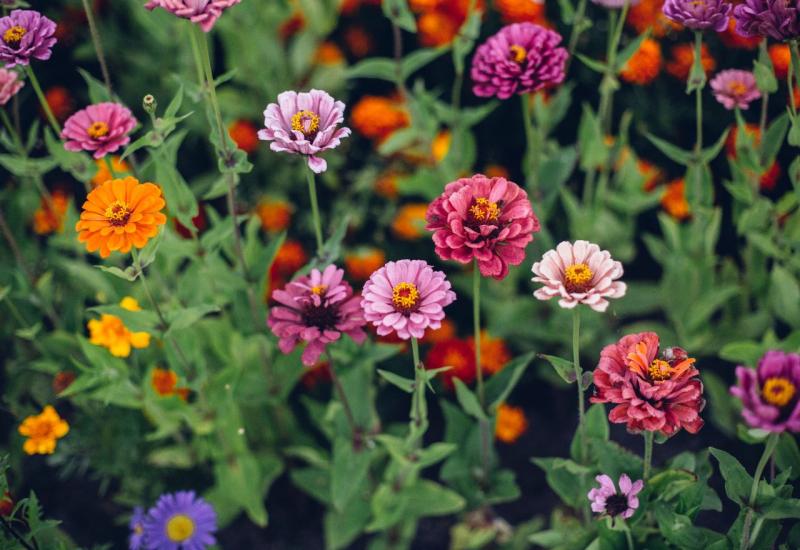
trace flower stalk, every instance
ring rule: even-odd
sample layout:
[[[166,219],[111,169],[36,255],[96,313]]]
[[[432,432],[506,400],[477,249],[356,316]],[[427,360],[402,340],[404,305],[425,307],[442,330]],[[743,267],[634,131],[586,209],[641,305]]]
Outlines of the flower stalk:
[[[309,194],[312,210],[312,215],[315,235],[317,248],[317,256],[321,255],[323,248],[323,240],[317,194],[314,172],[310,170],[306,170]]]
[[[573,357],[573,366],[576,378],[576,382],[578,397],[578,413],[579,419],[578,426],[579,452],[579,457],[582,463],[586,462],[588,456],[587,443],[585,436],[585,414],[584,391],[582,379],[582,373],[580,365],[580,311],[578,307],[573,308],[573,326],[572,335]]]
[[[758,490],[759,483],[765,468],[775,449],[779,440],[780,433],[771,433],[766,440],[764,450],[756,468],[750,493],[748,500],[748,509],[746,514],[742,531],[742,536],[740,549],[743,550],[750,548],[751,540],[751,527]]]
[[[48,121],[55,133],[57,138],[60,138],[61,134],[61,128],[47,101],[40,84],[31,66],[29,65],[25,67],[26,73]]]
[[[97,58],[100,65],[103,79],[110,98],[113,94],[110,76],[101,39],[94,15],[94,11],[90,5],[88,0],[82,0],[84,11],[85,12]]]
[[[654,432],[650,431],[646,431],[643,433],[644,441],[643,475],[643,478],[645,482],[649,479],[652,461],[653,446],[654,438]]]

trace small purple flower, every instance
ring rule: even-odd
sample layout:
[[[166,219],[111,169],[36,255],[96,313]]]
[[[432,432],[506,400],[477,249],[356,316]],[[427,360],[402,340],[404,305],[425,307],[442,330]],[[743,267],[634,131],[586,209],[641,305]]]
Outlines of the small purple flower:
[[[109,153],[113,153],[130,142],[129,134],[138,123],[128,108],[120,104],[109,102],[104,102],[86,107],[71,116],[65,123],[61,136],[65,141],[65,148],[70,151],[94,151],[94,158],[99,159]]]
[[[567,50],[557,45],[563,40],[560,34],[529,22],[507,25],[477,48],[471,67],[471,77],[474,83],[473,92],[480,97],[497,97],[504,100],[515,94],[524,94],[559,84],[565,79],[565,63],[568,57]]]
[[[321,272],[314,268],[309,275],[300,277],[287,285],[284,289],[275,290],[271,297],[279,304],[270,309],[268,324],[275,335],[279,337],[279,348],[284,353],[290,353],[300,341],[308,342],[301,359],[305,366],[312,366],[316,363],[328,344],[338,340],[343,332],[358,343],[364,342],[366,335],[363,329],[365,322],[360,306],[360,297],[354,296],[351,286],[343,280],[344,271],[331,264]]]
[[[711,29],[717,32],[721,32],[727,29],[733,5],[725,0],[665,0],[663,7],[663,12],[666,17],[690,29],[697,30]]]
[[[129,550],[144,550],[144,527],[145,515],[142,507],[135,507],[129,524],[131,532],[129,538]]]
[[[305,93],[286,91],[278,95],[277,102],[269,104],[264,112],[266,128],[259,131],[258,135],[261,140],[271,141],[270,147],[273,151],[305,155],[310,169],[316,173],[323,173],[327,168],[327,162],[316,155],[322,151],[335,148],[340,144],[340,140],[350,135],[351,131],[348,127],[337,127],[343,122],[345,105],[342,101],[337,101],[324,91],[313,89]]]
[[[24,81],[20,80],[18,74],[15,72],[4,68],[0,68],[0,106],[6,105],[11,98],[15,96],[24,85]]]
[[[640,479],[633,483],[627,474],[622,474],[619,479],[619,493],[617,490],[612,479],[607,475],[603,474],[595,477],[601,487],[591,489],[588,494],[592,511],[599,514],[606,514],[612,518],[620,516],[624,519],[630,518],[639,506],[638,493],[644,488],[644,482]]]
[[[183,491],[174,493],[162,495],[156,504],[148,511],[144,524],[144,542],[146,550],[203,550],[217,543],[214,534],[217,528],[217,516],[214,508],[203,499],[199,497],[192,491]]]
[[[170,12],[179,17],[190,20],[192,22],[199,25],[204,32],[210,32],[224,10],[240,3],[242,0],[149,0],[145,5],[145,9],[152,10],[159,7]]]
[[[34,10],[12,10],[10,15],[0,18],[0,60],[9,68],[19,65],[29,65],[31,58],[46,60],[51,57],[51,48],[57,41],[54,35],[57,26],[53,21]]]
[[[745,37],[759,36],[772,38],[779,41],[791,40],[800,37],[800,9],[797,2],[791,2],[787,0],[747,0],[734,8],[734,17],[736,21],[736,32]]]
[[[798,393],[800,389],[800,355],[773,350],[765,353],[755,370],[744,366],[738,366],[736,370],[738,385],[730,388],[731,394],[740,399],[743,405],[742,415],[745,421],[750,427],[773,432],[800,432],[800,401]]]
[[[710,85],[713,91],[715,98],[727,109],[731,110],[735,108],[748,109],[751,102],[761,97],[761,94],[757,87],[755,76],[752,72],[744,70],[729,69],[720,72],[711,80]]]

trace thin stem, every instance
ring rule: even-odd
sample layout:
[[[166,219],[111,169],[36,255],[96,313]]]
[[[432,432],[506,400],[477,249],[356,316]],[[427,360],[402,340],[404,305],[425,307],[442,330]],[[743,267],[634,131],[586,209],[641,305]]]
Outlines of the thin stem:
[[[577,307],[573,309],[573,332],[572,336],[573,354],[573,366],[576,378],[579,420],[578,427],[578,433],[581,463],[585,463],[587,459],[587,442],[585,436],[585,414],[584,391],[582,379],[582,372],[580,364],[580,309]]]
[[[419,344],[416,338],[411,338],[414,375],[414,384],[410,417],[411,422],[410,443],[412,449],[417,449],[421,447],[422,440],[427,424],[427,408],[425,402],[425,392],[424,367],[420,361]]]
[[[748,510],[746,515],[742,532],[741,546],[741,550],[747,550],[750,546],[750,529],[753,517],[754,507],[757,497],[759,483],[765,468],[779,440],[779,434],[773,432],[766,441],[764,450],[756,468],[748,501]]]
[[[460,105],[464,78],[464,68],[463,57],[460,66],[456,68],[455,78],[451,92],[451,105],[454,115],[460,109]],[[459,32],[469,25],[473,10],[475,9],[476,0],[469,0],[463,24]]]
[[[332,355],[326,352],[329,364],[329,369],[334,388],[342,405],[352,435],[352,439],[354,450],[359,450],[361,446],[361,442],[360,429],[357,425],[343,386],[336,372]]]
[[[761,108],[759,127],[760,132],[759,135],[763,138],[767,123],[768,115],[769,97],[769,93],[763,90],[762,89]],[[766,39],[762,39],[759,44],[760,53],[759,57],[763,59],[768,58],[767,43]]]
[[[402,98],[404,101],[408,94],[403,75],[402,62],[403,47],[402,36],[402,32],[398,25],[392,20],[393,45],[393,49],[395,65],[395,75],[396,83],[399,89]]]
[[[481,276],[477,261],[476,259],[473,263],[473,326],[475,354],[475,361],[477,377],[477,389],[479,401],[482,408],[485,408],[484,378],[481,360],[480,303],[480,290]]]
[[[5,126],[18,150],[18,154],[23,158],[28,159],[28,154],[19,135],[10,120],[5,110],[0,109],[0,118]],[[45,186],[43,182],[40,174],[31,177],[42,197],[51,211],[54,211],[53,201],[52,196]]]
[[[100,65],[105,85],[110,98],[113,94],[112,89],[110,75],[106,61],[101,39],[94,16],[94,12],[87,0],[82,0],[89,27],[97,58]]]
[[[319,211],[316,187],[314,172],[308,168],[307,173],[308,187],[310,200],[312,209],[312,213],[317,249],[317,255],[319,256],[323,249],[323,241],[321,225],[321,219]]]
[[[569,65],[574,55],[578,40],[583,30],[583,22],[585,15],[587,4],[587,0],[579,0],[578,7],[572,22],[572,27],[568,44],[568,49],[569,55],[566,62],[565,72],[569,70]]]
[[[705,85],[701,85],[696,87],[695,94],[696,128],[696,140],[694,150],[695,156],[699,161],[699,155],[702,150],[703,144],[703,135],[702,128],[703,122],[702,99],[702,91]],[[694,63],[699,63],[702,68],[702,35],[699,31],[695,31],[695,40]]]
[[[108,154],[104,156],[104,161],[111,177],[112,179],[116,179],[117,175],[114,169],[112,160],[110,154],[109,156]]]
[[[644,431],[644,456],[643,479],[646,483],[650,474],[652,459],[654,435],[654,432],[650,431]]]
[[[625,521],[623,520],[624,531],[628,550],[634,550],[634,546],[631,532],[629,527]]]
[[[35,550],[35,547],[33,546],[24,539],[2,515],[0,515],[0,522],[6,531],[22,545],[25,549],[30,550]]]
[[[29,64],[26,68],[26,72],[37,97],[49,123],[57,135],[55,137],[60,139],[61,133],[61,128],[46,99],[39,82],[31,66]]]
[[[530,104],[531,95],[527,94],[520,95],[522,114],[526,139],[526,150],[524,158],[524,162],[523,171],[526,175],[526,181],[529,191],[534,194],[538,189],[538,176],[540,159],[541,147],[538,131],[533,126],[533,122]]]

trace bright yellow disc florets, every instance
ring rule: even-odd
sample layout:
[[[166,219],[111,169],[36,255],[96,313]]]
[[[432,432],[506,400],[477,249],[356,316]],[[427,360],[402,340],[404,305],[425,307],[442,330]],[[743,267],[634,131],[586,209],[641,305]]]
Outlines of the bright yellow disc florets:
[[[417,306],[420,298],[419,292],[417,288],[413,283],[402,282],[393,287],[392,297],[392,301],[395,307],[406,312],[411,310]]]

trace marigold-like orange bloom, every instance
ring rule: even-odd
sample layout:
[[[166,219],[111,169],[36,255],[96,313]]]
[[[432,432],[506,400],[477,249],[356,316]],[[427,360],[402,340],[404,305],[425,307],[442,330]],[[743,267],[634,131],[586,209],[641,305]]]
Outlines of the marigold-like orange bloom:
[[[45,91],[45,100],[56,119],[63,122],[74,110],[74,104],[68,89],[62,86],[54,86]]]
[[[315,55],[315,62],[321,65],[337,65],[342,63],[346,60],[344,54],[337,44],[329,41],[324,41],[318,48]]]
[[[660,73],[662,65],[662,59],[661,46],[657,41],[648,38],[642,41],[639,48],[629,59],[623,68],[620,74],[621,78],[627,82],[640,85],[646,85],[654,81]]]
[[[151,379],[151,386],[157,395],[165,397],[176,395],[186,402],[189,392],[189,388],[177,388],[178,375],[173,371],[168,369],[155,368],[152,372]]]
[[[140,249],[146,245],[147,241],[158,233],[158,226],[166,223],[166,217],[161,211],[165,206],[160,188],[152,183],[141,183],[133,177],[106,181],[89,193],[76,227],[79,242],[87,242],[87,251],[92,252],[99,250],[101,257],[106,258],[112,251],[129,252],[133,246]]]
[[[443,4],[445,0],[409,0],[409,6],[411,10],[415,13],[422,13],[433,10]]]
[[[687,219],[691,216],[689,204],[685,195],[685,183],[683,179],[679,178],[668,183],[660,201],[663,209],[671,216],[677,220],[682,221]]]
[[[683,81],[687,81],[694,59],[694,45],[690,43],[675,44],[671,50],[671,59],[666,65],[666,71],[672,76]],[[705,43],[701,47],[701,63],[707,76],[716,69],[716,61],[711,55]]]
[[[278,232],[287,228],[290,224],[293,210],[291,204],[285,201],[278,199],[265,199],[258,203],[256,212],[261,221],[262,229],[268,232]]]
[[[672,21],[663,14],[663,8],[664,0],[642,0],[637,4],[631,6],[626,20],[627,25],[633,28],[639,35],[651,28],[651,36],[658,38],[662,37],[670,30],[676,30],[682,28],[679,24]]]
[[[95,160],[97,170],[91,181],[92,186],[96,187],[114,178],[130,173],[130,165],[118,155],[108,155],[104,158]],[[110,158],[110,159],[114,174],[109,171],[105,158]]]
[[[229,134],[232,140],[236,143],[237,147],[248,154],[252,154],[258,149],[259,141],[257,133],[258,131],[256,127],[251,121],[240,119],[233,122],[228,129]]]
[[[434,10],[422,14],[417,20],[418,34],[420,42],[423,46],[430,47],[436,47],[445,45],[451,43],[457,34],[463,21],[456,17],[445,11]]]
[[[29,455],[40,454],[51,454],[55,451],[57,440],[63,438],[69,431],[69,424],[59,416],[56,410],[48,404],[39,415],[32,415],[24,419],[18,429],[19,434],[28,438],[23,445],[24,452]]]
[[[438,163],[442,161],[447,155],[450,149],[452,138],[452,133],[448,130],[439,131],[432,142],[431,148],[434,161]]]
[[[365,137],[379,142],[384,140],[395,131],[409,125],[409,115],[401,103],[391,98],[376,96],[364,96],[352,107],[351,120],[353,128]]]
[[[398,195],[397,186],[397,178],[401,175],[393,171],[389,171],[382,174],[376,179],[375,186],[375,191],[378,195],[388,199],[396,199]]]
[[[46,235],[63,230],[63,224],[69,205],[69,198],[67,194],[60,190],[54,190],[50,196],[50,200],[42,197],[40,207],[34,212],[33,221],[33,226],[34,232],[40,235]]]
[[[511,359],[511,354],[502,338],[495,338],[489,335],[488,331],[482,330],[480,335],[481,347],[481,367],[483,372],[489,374],[494,374],[502,370],[508,363]],[[474,353],[474,337],[471,337],[467,340]]]
[[[639,158],[641,159],[637,159],[637,168],[640,174],[645,180],[643,186],[643,190],[647,192],[653,191],[661,181],[663,178],[663,172],[658,167],[646,160]]]
[[[763,38],[759,36],[745,37],[736,32],[736,21],[732,16],[729,21],[729,25],[727,29],[719,34],[721,40],[726,47],[747,50],[752,50],[756,49]]]
[[[509,24],[523,22],[530,22],[542,25],[545,21],[545,6],[543,1],[541,2],[534,0],[494,0],[494,7],[501,15],[503,22]]]
[[[782,81],[786,79],[788,74],[788,70],[791,62],[791,51],[788,44],[781,43],[769,45],[768,52],[772,62],[774,71],[776,78]]]
[[[506,404],[502,404],[498,407],[495,428],[495,438],[509,445],[515,443],[528,428],[528,423],[522,408],[511,406]]]
[[[437,329],[430,329],[426,331],[424,336],[420,341],[426,344],[434,344],[448,340],[454,339],[456,336],[456,328],[454,322],[447,318],[441,321],[441,326]]]
[[[370,247],[363,247],[354,252],[346,254],[344,261],[347,274],[355,281],[365,281],[376,271],[386,263],[386,257],[384,251],[378,248]]]
[[[287,239],[280,247],[272,264],[269,270],[269,286],[265,297],[268,302],[273,290],[284,287],[289,281],[294,274],[308,262],[308,258],[307,254],[300,243],[294,240]]]
[[[470,384],[476,379],[476,371],[474,354],[466,341],[459,339],[454,338],[435,343],[428,352],[424,362],[425,369],[433,370],[448,366],[452,368],[439,374],[443,385],[451,391],[454,387],[454,379],[458,379],[466,384]]]
[[[140,349],[148,347],[150,342],[150,335],[145,332],[131,332],[123,323],[119,317],[108,314],[102,314],[100,319],[92,319],[87,324],[90,334],[90,342],[95,345],[106,347],[113,356],[125,358],[129,356],[132,348]],[[141,309],[137,301],[131,297],[125,297],[119,304],[122,308],[131,311],[137,311]]]
[[[401,206],[391,226],[393,233],[399,238],[405,240],[412,240],[417,239],[426,234],[425,227],[426,223],[425,218],[428,206],[428,203],[412,203]]]
[[[359,59],[368,55],[374,49],[374,43],[370,34],[361,25],[350,25],[344,30],[343,37],[344,42],[348,50],[354,57]]]

